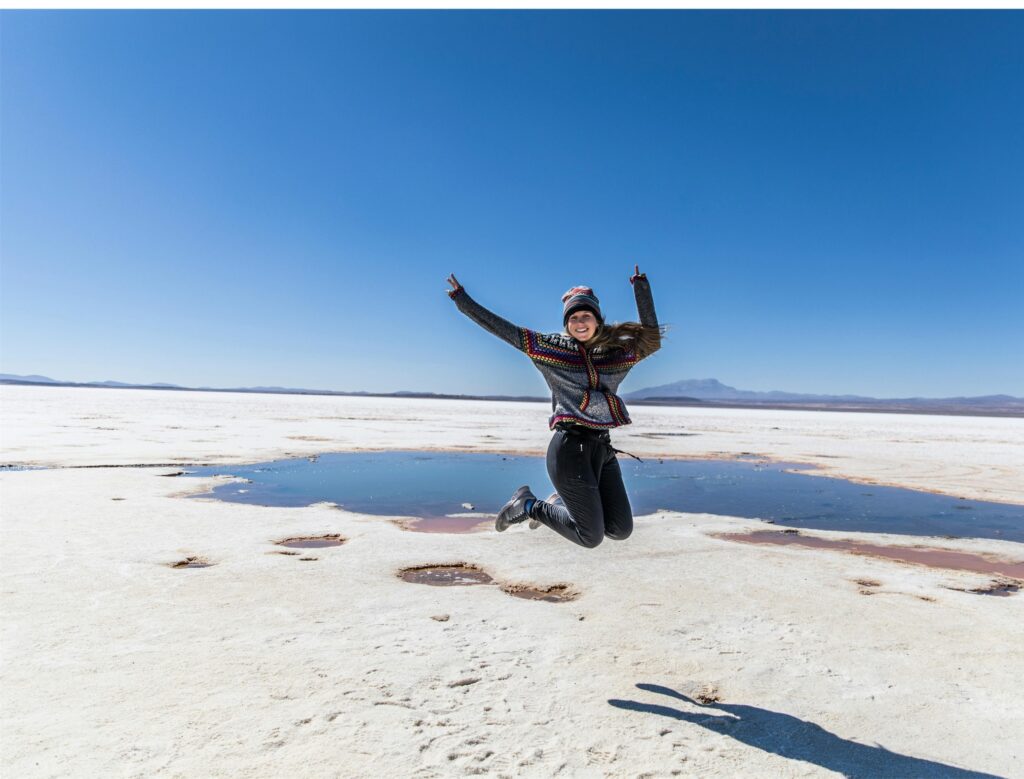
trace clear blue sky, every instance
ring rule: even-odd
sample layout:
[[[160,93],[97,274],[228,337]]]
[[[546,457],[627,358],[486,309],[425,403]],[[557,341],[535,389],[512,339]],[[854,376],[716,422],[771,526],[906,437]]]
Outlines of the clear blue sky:
[[[665,349],[633,371],[624,391],[686,378],[714,377],[740,388],[895,396],[1024,393],[1024,16],[1021,12],[333,12],[3,12],[0,371],[82,381],[111,379],[213,386],[277,385],[344,390],[543,394],[543,382],[526,359],[461,316],[443,292],[452,270],[478,300],[519,325],[560,330],[560,293],[578,283],[593,285],[610,320],[635,319],[628,277],[635,262],[650,275],[661,319],[672,327]]]

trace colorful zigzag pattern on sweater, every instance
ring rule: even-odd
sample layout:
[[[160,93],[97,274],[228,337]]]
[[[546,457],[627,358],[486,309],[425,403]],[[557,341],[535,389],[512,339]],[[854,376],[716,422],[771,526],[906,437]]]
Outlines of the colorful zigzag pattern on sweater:
[[[559,345],[553,342],[542,334],[522,327],[520,332],[524,350],[532,360],[559,367],[575,370],[586,371],[586,366],[583,356],[578,348]]]
[[[525,328],[520,328],[520,337],[523,349],[532,360],[555,366],[575,370],[588,371],[588,362],[599,371],[610,373],[628,371],[640,361],[635,352],[631,351],[616,350],[588,353],[574,340],[571,345],[558,344],[555,340],[559,335],[550,336]]]

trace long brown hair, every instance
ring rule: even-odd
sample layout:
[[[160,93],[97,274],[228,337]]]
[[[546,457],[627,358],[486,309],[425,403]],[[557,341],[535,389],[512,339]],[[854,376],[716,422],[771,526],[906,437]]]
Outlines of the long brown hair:
[[[622,323],[614,323],[610,325],[600,325],[596,334],[584,344],[587,350],[592,351],[600,349],[607,350],[618,350],[635,352],[638,358],[642,359],[657,351],[661,344],[664,328],[646,326],[636,322],[629,321]]]

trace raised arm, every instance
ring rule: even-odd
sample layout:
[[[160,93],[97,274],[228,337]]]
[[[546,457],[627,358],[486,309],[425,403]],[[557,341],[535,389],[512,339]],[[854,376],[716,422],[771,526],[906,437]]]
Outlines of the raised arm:
[[[461,312],[489,332],[521,351],[526,351],[526,335],[528,331],[509,322],[485,308],[471,298],[453,274],[448,277],[448,282],[452,287],[447,293]]]
[[[630,282],[633,287],[640,323],[648,327],[658,328],[658,323],[649,281],[645,274],[639,272],[638,265],[635,265],[634,275],[630,278]]]
[[[661,346],[661,333],[654,305],[650,284],[645,274],[639,272],[638,265],[635,265],[635,270],[630,282],[633,287],[640,324],[652,329],[651,337],[652,341],[644,351],[643,357],[649,356]]]

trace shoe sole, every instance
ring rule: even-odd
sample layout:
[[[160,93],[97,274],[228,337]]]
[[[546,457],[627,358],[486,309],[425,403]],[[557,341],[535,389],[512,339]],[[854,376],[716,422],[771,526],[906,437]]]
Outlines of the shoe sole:
[[[495,528],[497,532],[503,532],[508,529],[511,525],[520,523],[526,518],[510,521],[507,516],[514,508],[517,502],[521,500],[526,494],[532,494],[528,485],[524,485],[518,489],[510,500],[502,507],[497,516],[495,523]]]

